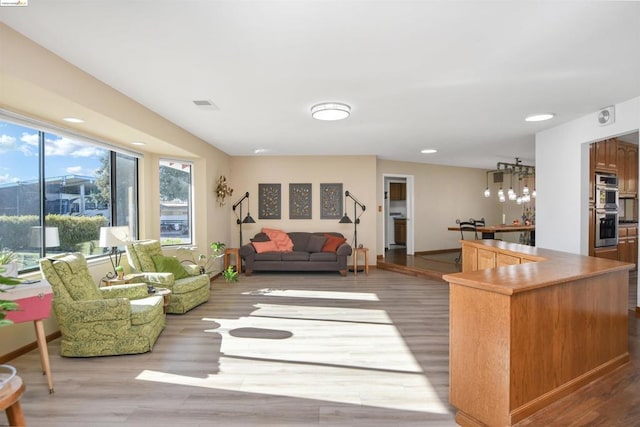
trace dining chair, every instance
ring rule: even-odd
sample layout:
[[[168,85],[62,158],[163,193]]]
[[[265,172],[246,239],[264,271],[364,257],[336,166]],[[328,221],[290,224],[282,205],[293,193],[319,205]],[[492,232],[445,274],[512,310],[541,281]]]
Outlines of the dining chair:
[[[456,223],[460,230],[461,236],[461,240],[465,240],[465,233],[473,233],[473,235],[476,240],[478,239],[477,234],[477,229],[475,221],[472,219],[468,221],[461,221],[460,219],[456,219]],[[462,249],[461,247],[459,256],[455,259],[455,263],[458,264],[461,262],[462,256]]]

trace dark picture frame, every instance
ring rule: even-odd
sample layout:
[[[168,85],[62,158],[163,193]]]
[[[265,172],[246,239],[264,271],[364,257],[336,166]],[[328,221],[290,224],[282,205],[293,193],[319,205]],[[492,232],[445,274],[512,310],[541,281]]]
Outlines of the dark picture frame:
[[[320,183],[320,219],[340,219],[343,215],[343,183]]]
[[[281,184],[265,183],[267,184],[259,184],[258,219],[281,219]]]
[[[312,184],[306,183],[289,183],[289,219],[312,219]]]

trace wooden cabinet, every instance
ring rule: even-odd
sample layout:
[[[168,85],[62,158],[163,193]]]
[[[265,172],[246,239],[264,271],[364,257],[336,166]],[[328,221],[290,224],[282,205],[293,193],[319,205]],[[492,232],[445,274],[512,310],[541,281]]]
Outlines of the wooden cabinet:
[[[396,244],[402,244],[402,245],[406,244],[406,219],[394,219],[394,239]]]
[[[595,252],[594,256],[600,258],[604,258],[614,260],[618,260],[618,249],[617,245],[612,247],[599,248],[595,248]]]
[[[617,153],[617,172],[620,197],[630,197],[635,198],[637,194],[638,164],[638,147],[633,144],[618,142]]]
[[[638,239],[637,227],[634,226],[630,227],[620,227],[619,232],[618,255],[618,260],[635,264],[637,263],[638,249]]]
[[[617,172],[618,141],[614,138],[595,143],[595,171],[613,172]]]
[[[390,183],[390,200],[406,200],[406,184],[404,183]]]

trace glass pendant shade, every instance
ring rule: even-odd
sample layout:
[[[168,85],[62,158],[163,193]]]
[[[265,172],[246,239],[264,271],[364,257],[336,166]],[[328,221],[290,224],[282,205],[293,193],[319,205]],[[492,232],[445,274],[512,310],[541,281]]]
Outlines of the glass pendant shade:
[[[489,187],[488,189],[487,187],[484,191],[484,197],[486,198],[490,197],[491,194],[490,193]]]
[[[501,187],[498,191],[498,194],[499,198],[504,198],[504,191]]]
[[[528,195],[530,191],[527,185],[525,185],[522,190],[522,192],[524,195]]]

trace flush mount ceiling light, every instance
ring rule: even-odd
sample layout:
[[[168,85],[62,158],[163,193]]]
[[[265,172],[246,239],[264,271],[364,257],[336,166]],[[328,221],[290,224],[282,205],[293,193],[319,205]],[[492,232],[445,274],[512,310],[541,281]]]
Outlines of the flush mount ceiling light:
[[[425,149],[421,150],[421,153],[424,154],[432,154],[437,152],[437,150],[435,149]]]
[[[525,119],[525,121],[530,122],[535,122],[544,121],[552,119],[555,115],[554,113],[536,113],[538,114],[534,114],[528,115]]]
[[[139,141],[135,141],[130,143],[133,145],[140,146],[142,146],[146,145],[145,142]]]
[[[64,117],[63,120],[70,123],[84,123],[84,120],[79,118],[73,117]]]
[[[351,109],[349,105],[341,103],[333,102],[327,102],[323,103],[317,104],[311,107],[311,111],[312,117],[318,120],[330,121],[341,120],[349,117]]]

